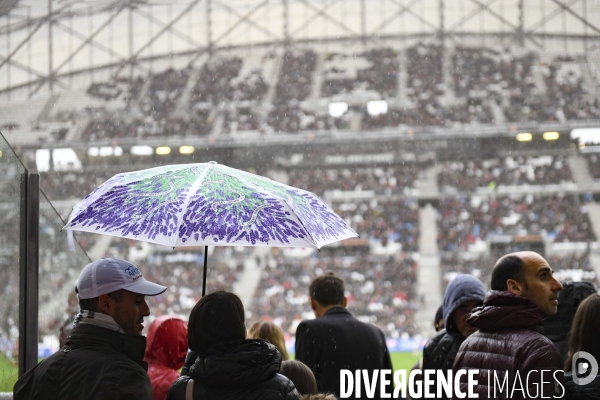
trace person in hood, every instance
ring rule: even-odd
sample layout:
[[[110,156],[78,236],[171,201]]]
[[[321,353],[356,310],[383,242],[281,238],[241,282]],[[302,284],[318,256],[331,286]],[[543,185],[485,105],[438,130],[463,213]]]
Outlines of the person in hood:
[[[183,320],[177,317],[171,316],[162,316],[155,319],[150,326],[148,334],[144,359],[148,364],[148,373],[151,382],[153,395],[153,400],[165,400],[167,396],[167,392],[171,385],[180,375],[179,371],[184,364],[185,358],[188,351],[187,336],[187,323]]]
[[[423,355],[423,370],[441,370],[446,371],[451,370],[458,350],[463,341],[477,330],[466,322],[468,316],[474,308],[481,305],[486,294],[486,290],[482,282],[472,275],[462,274],[456,277],[448,284],[443,301],[442,312],[445,328],[440,331],[428,341],[424,348]],[[432,386],[431,393],[437,393],[436,385]],[[447,399],[448,397],[442,396],[437,398]]]
[[[491,290],[484,299],[483,306],[474,310],[465,322],[479,330],[467,338],[460,347],[453,368],[454,374],[463,369],[472,369],[479,370],[473,392],[481,398],[549,398],[553,396],[561,397],[564,393],[562,363],[561,356],[551,340],[544,336],[543,318],[555,314],[557,310],[559,291],[563,288],[560,282],[556,280],[548,263],[541,255],[530,251],[524,251],[506,255],[500,258],[492,270]],[[461,375],[459,389],[461,393],[468,393],[467,376]],[[503,383],[506,379],[506,384],[502,386],[496,382]]]
[[[595,293],[583,300],[576,311],[568,341],[568,355],[565,365],[565,400],[600,400],[600,375],[598,371],[598,364],[600,360],[600,320],[600,295]],[[576,355],[580,352],[588,353],[579,359]],[[597,362],[595,367],[593,361]]]
[[[143,360],[146,338],[142,335],[144,318],[150,313],[144,296],[157,296],[165,291],[166,287],[147,281],[136,266],[124,260],[104,258],[86,265],[77,280],[76,289],[80,310],[64,346],[58,351],[21,376],[13,388],[13,400],[57,400],[61,399],[80,400],[152,400],[152,390],[147,371],[147,364]]]
[[[167,400],[186,400],[186,391],[191,391],[193,400],[259,399],[264,400],[299,400],[299,394],[291,381],[279,373],[282,362],[282,356],[275,346],[262,339],[246,339],[245,313],[243,305],[238,296],[233,293],[224,291],[215,291],[201,298],[191,311],[188,323],[188,345],[191,350],[182,369],[182,375],[176,380],[168,391]]]

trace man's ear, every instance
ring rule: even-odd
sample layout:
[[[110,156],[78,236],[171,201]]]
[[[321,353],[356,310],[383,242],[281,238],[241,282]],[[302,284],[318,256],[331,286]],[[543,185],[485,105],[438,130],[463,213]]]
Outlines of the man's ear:
[[[344,308],[347,307],[347,298],[345,295],[342,302],[342,304]]]
[[[318,305],[318,303],[314,298],[310,297],[310,300],[311,308],[314,312],[317,309]]]
[[[115,300],[106,294],[103,294],[99,296],[98,301],[98,308],[99,312],[112,316],[115,307],[114,306]]]
[[[522,284],[517,281],[512,279],[508,279],[507,282],[507,290],[512,293],[516,295],[520,296],[523,294],[523,290],[524,288]]]

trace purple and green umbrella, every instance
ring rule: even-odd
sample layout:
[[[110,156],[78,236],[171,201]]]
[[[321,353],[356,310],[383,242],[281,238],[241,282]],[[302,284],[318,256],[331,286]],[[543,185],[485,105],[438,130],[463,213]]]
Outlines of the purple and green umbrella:
[[[133,172],[117,174],[100,186],[74,207],[68,222],[64,228],[71,235],[73,231],[93,232],[155,243],[173,247],[208,245],[235,246],[259,246],[319,248],[330,243],[358,236],[329,206],[313,193],[276,182],[267,178],[211,162],[210,163],[171,165]],[[205,291],[207,252],[205,248],[203,295]]]

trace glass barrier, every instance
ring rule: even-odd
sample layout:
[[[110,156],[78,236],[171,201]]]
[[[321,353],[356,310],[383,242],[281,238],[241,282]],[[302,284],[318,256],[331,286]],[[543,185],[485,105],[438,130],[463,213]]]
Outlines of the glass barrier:
[[[19,260],[20,241],[21,187],[21,182],[24,175],[27,171],[5,140],[0,134],[0,259],[0,392],[12,391],[12,387],[18,376],[19,305],[20,294],[19,273],[20,269]]]
[[[66,233],[60,231],[65,223],[45,195],[40,190],[39,227],[39,281],[38,358],[45,358],[60,348],[62,334],[66,334],[78,308],[74,289],[76,280],[81,270],[90,260],[84,250],[76,243],[76,252],[71,252],[68,247]],[[21,182],[27,171],[0,133],[0,239],[0,392],[11,392],[18,375],[19,305],[20,294],[19,275],[20,270],[19,261],[22,204],[23,200]]]
[[[40,190],[40,238],[39,261],[39,336],[38,353],[40,358],[45,358],[59,349],[67,335],[74,317],[79,309],[74,287],[77,279],[83,267],[90,262],[89,257],[76,242],[74,253],[69,250],[66,233],[60,230],[65,224],[46,196]]]

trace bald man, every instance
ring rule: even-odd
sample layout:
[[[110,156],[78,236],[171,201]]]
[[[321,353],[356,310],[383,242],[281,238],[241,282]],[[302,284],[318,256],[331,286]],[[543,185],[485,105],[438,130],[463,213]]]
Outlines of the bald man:
[[[478,369],[477,384],[474,391],[479,394],[479,398],[524,398],[561,397],[563,377],[562,368],[563,362],[558,351],[552,342],[543,335],[544,331],[543,318],[557,313],[558,293],[562,288],[561,283],[553,277],[553,272],[548,263],[540,254],[529,251],[506,254],[498,260],[492,272],[491,290],[484,299],[483,306],[475,309],[467,319],[467,323],[479,330],[464,341],[459,350],[453,368],[455,374],[462,369]],[[460,387],[467,394],[467,377],[463,374]]]

